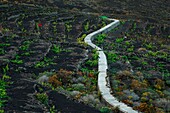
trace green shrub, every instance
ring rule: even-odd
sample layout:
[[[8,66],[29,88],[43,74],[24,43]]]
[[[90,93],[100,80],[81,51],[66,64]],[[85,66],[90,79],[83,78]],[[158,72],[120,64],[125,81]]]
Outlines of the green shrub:
[[[116,41],[116,43],[120,43],[124,41],[124,38],[117,38]]]
[[[111,109],[107,107],[102,107],[100,110],[101,113],[110,113],[111,111]]]
[[[108,59],[109,60],[113,62],[117,62],[115,61],[119,60],[119,58],[117,54],[113,53],[107,53]]]
[[[0,113],[5,113],[5,111],[4,110],[0,110]]]
[[[53,45],[52,51],[57,54],[58,52],[59,54],[62,50],[60,46]]]
[[[37,93],[36,96],[37,99],[42,103],[46,105],[48,104],[48,97],[46,93]]]
[[[105,34],[101,34],[97,36],[97,41],[99,44],[103,43],[105,38],[106,38],[107,35]]]

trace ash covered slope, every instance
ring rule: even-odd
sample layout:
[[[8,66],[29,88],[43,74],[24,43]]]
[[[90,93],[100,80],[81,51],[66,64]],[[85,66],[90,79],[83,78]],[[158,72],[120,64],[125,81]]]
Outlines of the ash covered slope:
[[[25,3],[37,5],[56,6],[60,7],[61,8],[65,8],[65,10],[78,9],[75,11],[83,11],[87,12],[103,14],[119,18],[127,19],[140,19],[151,22],[156,23],[170,24],[169,23],[170,13],[170,7],[167,6],[170,4],[170,1],[166,0],[122,0],[96,0],[98,1],[92,0],[21,0],[23,1],[17,0],[1,0],[5,2],[8,1],[8,3]]]
[[[145,0],[96,0],[98,1],[90,0],[70,0],[66,3],[71,4],[82,4],[89,7],[98,13],[107,15],[121,19],[140,19],[154,23],[157,23],[170,24],[169,22],[170,14],[170,7],[167,5],[170,4],[170,1],[166,0]]]
[[[83,16],[68,13],[70,10],[64,10],[65,6],[59,1],[52,5],[52,1],[48,2],[41,1],[29,2],[5,1],[0,3],[0,29],[2,32],[0,38],[1,48],[2,50],[0,54],[0,78],[2,78],[4,73],[3,68],[9,66],[8,72],[6,72],[11,79],[9,80],[12,84],[7,87],[7,93],[10,98],[7,101],[3,108],[7,113],[14,112],[18,113],[23,112],[31,113],[36,112],[36,113],[49,112],[54,105],[56,110],[65,113],[82,113],[80,112],[98,113],[99,111],[94,108],[88,106],[80,103],[69,100],[66,96],[59,94],[55,91],[53,91],[49,88],[43,86],[36,82],[36,80],[39,74],[40,73],[54,69],[56,72],[60,68],[65,68],[74,70],[80,60],[84,58],[84,53],[85,49],[77,44],[71,43],[76,41],[76,37],[80,34],[81,30],[81,25],[87,18]],[[41,102],[37,100],[36,95],[39,94],[44,97],[49,97],[47,106]],[[63,49],[62,54],[55,54],[51,49],[52,45],[56,45]],[[65,24],[75,27],[68,34],[69,28],[68,30]],[[70,50],[75,53],[74,55],[66,51],[67,53],[63,50]],[[74,18],[76,22],[70,21]],[[77,31],[73,30],[77,27]],[[80,26],[78,22],[81,22]],[[39,27],[43,26],[42,29]],[[76,58],[73,56],[77,55]],[[66,40],[64,43],[64,39]],[[8,45],[8,47],[5,46]]]

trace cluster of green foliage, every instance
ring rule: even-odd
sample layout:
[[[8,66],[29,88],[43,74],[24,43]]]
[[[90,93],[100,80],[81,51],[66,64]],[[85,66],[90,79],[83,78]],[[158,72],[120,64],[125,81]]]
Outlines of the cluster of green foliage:
[[[116,43],[120,43],[124,41],[124,38],[117,38],[116,41]]]
[[[2,48],[0,48],[0,55],[1,55],[5,54],[5,50]]]
[[[92,52],[92,58],[87,61],[86,64],[90,66],[91,67],[97,66],[98,62],[98,56],[99,54],[96,50],[95,48]]]
[[[115,53],[109,52],[107,54],[106,52],[108,60],[112,62],[115,62],[119,60],[119,56]]]
[[[7,43],[6,43],[2,43],[1,42],[0,47],[6,47],[11,45]]]
[[[84,46],[88,45],[84,42],[84,38],[88,35],[84,34],[80,37],[78,38],[77,39],[77,43],[79,44],[86,45]]]
[[[101,113],[110,113],[112,110],[110,108],[106,107],[102,107],[100,110]]]
[[[43,104],[49,108],[49,112],[52,113],[56,113],[57,111],[54,105],[50,106],[48,100],[49,102],[48,95],[45,93],[37,93],[35,96],[37,100],[38,100]]]
[[[89,29],[89,22],[87,22],[84,26],[85,31],[88,31]]]
[[[18,55],[16,55],[14,60],[11,60],[12,63],[17,64],[22,64],[23,62],[23,60],[20,60],[20,56]]]
[[[57,32],[57,22],[53,22],[52,25],[54,26],[52,26],[54,34],[58,33]]]
[[[47,66],[57,64],[52,61],[54,60],[46,57],[43,57],[45,58],[41,61],[39,61],[33,66],[36,68],[42,68]]]
[[[99,44],[103,43],[105,38],[106,38],[107,35],[105,34],[101,34],[99,35],[98,35],[96,39],[97,39],[97,43]]]
[[[24,41],[23,43],[24,44],[20,46],[19,49],[25,51],[29,49],[30,45],[32,42],[28,41]]]
[[[37,99],[42,103],[46,105],[48,104],[48,97],[46,93],[37,93],[36,96]]]
[[[72,25],[69,23],[65,23],[65,25],[67,32],[70,32],[72,29]]]
[[[53,45],[52,51],[57,54],[61,52],[62,50],[60,46],[59,45],[57,46],[58,45]]]
[[[9,70],[9,68],[7,64],[6,67],[3,68],[3,75],[1,79],[0,77],[0,113],[4,113],[3,106],[4,108],[6,101],[7,103],[7,99],[10,97],[8,97],[6,89],[10,83],[11,82],[8,82],[11,77],[7,75],[7,73]]]

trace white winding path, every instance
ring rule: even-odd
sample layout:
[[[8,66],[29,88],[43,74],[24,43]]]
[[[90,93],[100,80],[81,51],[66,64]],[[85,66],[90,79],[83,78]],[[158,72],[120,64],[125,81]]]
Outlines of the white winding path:
[[[119,107],[120,111],[127,113],[137,113],[139,112],[132,109],[132,108],[123,103],[118,101],[111,93],[111,91],[109,81],[109,77],[107,75],[107,68],[108,70],[107,60],[106,56],[101,48],[92,43],[93,38],[99,34],[104,33],[105,33],[111,30],[120,24],[119,20],[113,19],[108,19],[112,21],[113,21],[113,22],[102,28],[98,30],[91,33],[85,37],[84,41],[93,48],[96,48],[98,53],[99,53],[98,66],[98,72],[99,70],[98,79],[98,87],[103,99],[110,105],[115,107]]]

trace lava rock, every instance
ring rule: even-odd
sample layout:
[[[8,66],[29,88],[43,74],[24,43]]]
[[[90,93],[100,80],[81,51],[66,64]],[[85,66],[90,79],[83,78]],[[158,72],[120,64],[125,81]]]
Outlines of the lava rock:
[[[80,92],[78,91],[72,91],[70,94],[71,97],[74,97],[80,94]]]
[[[41,76],[40,78],[38,78],[37,82],[42,83],[44,82],[47,83],[49,79],[50,78],[45,75]]]

